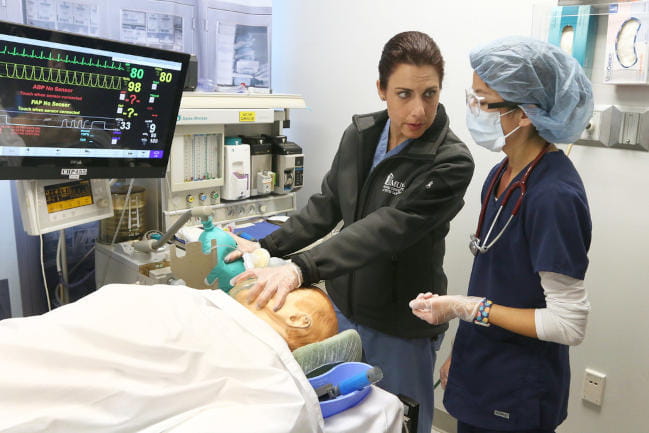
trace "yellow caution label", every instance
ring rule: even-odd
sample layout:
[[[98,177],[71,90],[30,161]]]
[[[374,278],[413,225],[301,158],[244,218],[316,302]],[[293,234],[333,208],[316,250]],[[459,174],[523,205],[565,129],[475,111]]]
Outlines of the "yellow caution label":
[[[239,121],[242,122],[254,122],[256,119],[256,112],[252,111],[243,111],[239,112]]]
[[[84,206],[92,204],[92,196],[86,196],[68,200],[66,200],[47,204],[48,213],[52,213],[56,212]]]

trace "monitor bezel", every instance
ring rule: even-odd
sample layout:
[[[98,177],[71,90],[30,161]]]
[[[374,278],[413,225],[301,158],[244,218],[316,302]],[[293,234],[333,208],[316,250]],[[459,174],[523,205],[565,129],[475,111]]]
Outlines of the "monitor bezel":
[[[0,33],[4,34],[69,45],[109,51],[182,63],[179,80],[179,88],[174,97],[167,137],[160,137],[160,141],[165,140],[163,157],[158,159],[96,158],[30,157],[42,159],[44,165],[32,166],[28,165],[10,166],[0,166],[0,180],[37,179],[94,179],[129,178],[161,178],[165,177],[170,156],[172,143],[190,57],[188,53],[172,51],[156,48],[131,44],[109,39],[53,30],[5,21],[0,21]]]

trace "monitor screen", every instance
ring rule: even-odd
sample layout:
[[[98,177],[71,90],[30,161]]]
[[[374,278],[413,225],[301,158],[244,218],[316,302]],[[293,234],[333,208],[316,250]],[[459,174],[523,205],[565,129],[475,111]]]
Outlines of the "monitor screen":
[[[0,22],[0,179],[23,179],[164,177],[169,156],[189,58],[189,54],[169,51],[4,22]]]

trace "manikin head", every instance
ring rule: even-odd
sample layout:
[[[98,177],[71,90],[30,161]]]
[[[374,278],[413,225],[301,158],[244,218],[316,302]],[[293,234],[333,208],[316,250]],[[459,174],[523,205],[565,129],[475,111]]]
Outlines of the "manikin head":
[[[304,345],[323,340],[336,334],[338,329],[338,325],[332,303],[324,292],[314,287],[301,288],[291,291],[288,295],[282,308],[275,313],[270,306],[274,303],[270,302],[263,308],[258,310],[255,303],[247,303],[247,293],[254,283],[254,278],[239,283],[231,289],[230,295],[255,315],[265,321],[283,337],[292,351]]]

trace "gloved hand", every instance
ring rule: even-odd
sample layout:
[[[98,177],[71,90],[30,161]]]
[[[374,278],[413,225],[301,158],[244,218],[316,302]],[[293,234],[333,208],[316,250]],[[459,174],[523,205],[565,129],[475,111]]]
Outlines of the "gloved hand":
[[[243,253],[243,257],[244,265],[246,270],[256,268],[261,268],[269,266],[271,258],[267,250],[262,248],[259,248],[250,253]]]
[[[244,253],[252,253],[257,249],[261,248],[260,244],[257,242],[250,241],[230,232],[227,233],[235,240],[237,245],[237,249],[229,253],[224,259],[224,263],[229,263],[238,259],[241,258]]]
[[[459,318],[465,321],[473,321],[476,315],[480,303],[483,298],[457,295],[448,295],[440,296],[429,292],[424,294],[420,294],[414,299],[410,301],[409,305],[413,314],[431,324],[440,324],[445,323],[455,318]]]
[[[255,268],[245,271],[233,278],[231,284],[234,285],[240,281],[250,278],[256,278],[255,284],[249,290],[247,302],[250,303],[256,300],[256,305],[258,309],[263,308],[271,298],[275,298],[275,304],[272,311],[278,311],[284,304],[287,296],[289,292],[301,286],[302,280],[301,270],[298,266],[291,262],[288,263],[280,266],[261,268]]]

